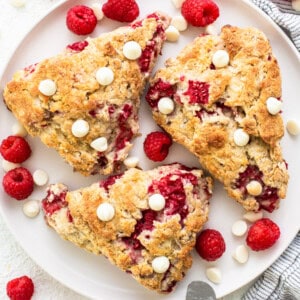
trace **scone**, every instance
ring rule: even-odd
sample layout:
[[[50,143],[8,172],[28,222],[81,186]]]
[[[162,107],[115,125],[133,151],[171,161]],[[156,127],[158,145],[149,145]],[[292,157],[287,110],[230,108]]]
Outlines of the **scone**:
[[[234,198],[247,210],[257,211],[261,208],[271,212],[278,207],[280,199],[285,198],[288,181],[287,165],[282,156],[281,148],[279,143],[284,133],[283,121],[280,114],[281,96],[281,80],[279,66],[266,37],[260,30],[253,28],[240,28],[228,25],[223,27],[219,36],[209,35],[199,36],[190,44],[185,47],[175,59],[169,59],[166,63],[164,68],[158,70],[151,82],[146,98],[152,109],[155,121],[169,133],[175,141],[183,145],[198,157],[201,164],[216,178],[223,183],[230,197]]]
[[[138,112],[140,104],[140,97],[150,73],[161,50],[165,37],[165,29],[169,23],[169,17],[155,12],[144,19],[93,39],[89,38],[84,41],[70,45],[64,52],[15,73],[12,81],[7,84],[4,91],[4,100],[7,106],[32,136],[39,136],[47,146],[55,148],[62,157],[77,171],[86,176],[93,174],[109,174],[117,170],[132,146],[131,141],[138,133],[139,129],[138,120]]]
[[[208,218],[209,204],[212,188],[212,181],[210,177],[204,177],[201,170],[191,169],[179,164],[165,165],[149,171],[144,171],[134,168],[127,170],[124,174],[110,176],[106,180],[92,184],[91,186],[70,192],[64,184],[57,184],[49,186],[47,196],[42,202],[44,212],[47,223],[56,230],[61,237],[95,254],[102,254],[122,270],[132,275],[139,283],[148,288],[163,293],[171,292],[177,282],[181,280],[192,264],[192,258],[190,253],[194,246],[196,235]]]

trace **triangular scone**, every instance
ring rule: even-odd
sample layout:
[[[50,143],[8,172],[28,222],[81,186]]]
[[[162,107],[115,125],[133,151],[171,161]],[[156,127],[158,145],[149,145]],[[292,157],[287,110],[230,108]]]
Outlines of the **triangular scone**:
[[[284,133],[283,122],[280,113],[272,115],[267,108],[268,98],[273,97],[272,101],[276,103],[281,100],[281,78],[278,64],[267,39],[262,32],[254,28],[240,28],[227,25],[223,27],[219,36],[205,35],[196,38],[190,45],[186,46],[176,59],[169,59],[166,63],[166,67],[159,70],[152,80],[146,98],[153,111],[154,120],[169,133],[175,141],[183,145],[198,157],[202,165],[214,176],[223,183],[229,195],[240,203],[247,210],[255,211],[261,208],[270,212],[277,208],[280,199],[285,198],[288,180],[287,165],[283,158],[279,142]],[[229,54],[229,65],[226,64],[226,53]],[[172,102],[176,108],[172,110]]]
[[[105,180],[94,184],[89,187],[70,192],[64,184],[51,185],[48,189],[47,197],[42,201],[47,223],[56,230],[61,237],[95,254],[103,254],[114,264],[124,271],[131,274],[136,280],[147,288],[161,292],[170,292],[178,281],[182,279],[192,264],[192,258],[190,253],[194,246],[196,235],[208,218],[209,204],[212,188],[212,181],[210,177],[204,177],[201,170],[187,168],[179,164],[172,164],[147,171],[143,171],[135,168],[127,170],[124,174],[112,176]],[[110,221],[103,221],[99,219],[99,215],[105,218]],[[161,205],[162,197],[165,201],[165,206]]]
[[[159,13],[155,13],[142,20],[95,38],[89,38],[85,41],[71,45],[63,53],[17,72],[7,85],[4,92],[4,99],[7,106],[32,136],[39,136],[47,146],[55,148],[64,159],[73,166],[75,170],[85,175],[100,173],[109,174],[116,170],[120,164],[126,157],[132,145],[130,141],[139,133],[138,112],[140,104],[140,97],[150,73],[161,50],[165,37],[165,29],[169,23],[169,18]],[[141,56],[134,60],[140,51],[130,44],[125,58],[123,50],[125,43],[135,41],[140,46]],[[106,85],[111,74],[101,73],[96,76],[98,70],[103,67],[109,67],[114,77],[112,83]],[[53,96],[46,96],[38,89],[42,81],[48,93],[54,92]],[[81,120],[74,129],[78,133],[72,134],[72,126],[76,120]],[[49,84],[43,80],[51,80],[49,89]]]

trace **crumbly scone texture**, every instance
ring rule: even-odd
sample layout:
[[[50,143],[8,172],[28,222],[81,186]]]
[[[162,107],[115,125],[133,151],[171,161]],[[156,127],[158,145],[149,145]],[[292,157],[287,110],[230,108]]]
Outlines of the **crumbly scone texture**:
[[[43,201],[43,206],[47,223],[56,230],[61,237],[95,254],[103,254],[109,259],[111,263],[130,274],[142,285],[157,292],[166,293],[172,291],[177,282],[181,280],[192,264],[192,257],[190,253],[195,244],[196,235],[208,219],[209,205],[212,189],[212,178],[203,176],[203,171],[196,169],[189,169],[179,164],[171,164],[148,171],[144,171],[134,168],[118,176],[111,176],[106,180],[75,191],[69,192],[63,184],[50,185],[47,196]],[[99,205],[105,202],[112,204],[115,210],[114,219],[105,223],[98,218],[96,212]],[[148,202],[149,196],[156,193],[160,193],[165,197],[166,203],[165,208],[160,211],[155,211],[150,208]],[[165,273],[157,273],[153,270],[152,263],[153,259],[159,256],[166,256],[170,262],[170,266]]]
[[[281,79],[279,65],[272,52],[270,44],[264,33],[255,28],[240,28],[227,25],[222,28],[220,35],[206,35],[198,37],[190,44],[185,47],[176,58],[167,60],[165,67],[159,70],[151,80],[150,85],[146,98],[152,109],[155,121],[169,133],[175,141],[183,145],[198,157],[200,162],[212,175],[223,183],[229,195],[240,203],[247,210],[255,211],[261,208],[271,211],[277,208],[280,199],[285,198],[288,181],[287,165],[282,156],[282,152],[279,142],[284,133],[283,121],[280,114],[272,115],[267,111],[266,102],[269,97],[281,98]],[[212,62],[212,57],[217,50],[226,50],[230,58],[229,65],[222,68],[216,68]],[[174,100],[175,108],[173,112],[167,115],[160,112],[157,106],[158,100],[163,97],[170,97]],[[233,138],[234,133],[237,128],[241,128],[250,135],[250,142],[242,147],[236,145]],[[253,196],[248,193],[246,186],[251,180],[259,181],[262,186],[262,193],[257,196]]]
[[[150,73],[161,50],[165,37],[164,31],[169,23],[169,17],[159,13],[155,13],[142,20],[95,38],[89,38],[85,41],[89,44],[80,52],[68,48],[62,53],[33,65],[15,73],[13,80],[6,85],[4,92],[4,100],[7,106],[24,126],[30,135],[39,137],[49,147],[55,148],[64,159],[77,171],[86,176],[99,173],[107,175],[115,171],[126,157],[132,146],[131,140],[139,134],[138,111],[140,104],[140,97]],[[124,44],[129,41],[137,41],[142,49],[142,56],[135,60],[130,60],[125,57],[122,51]],[[114,74],[114,81],[108,86],[100,85],[96,79],[96,71],[101,67],[110,67]],[[90,130],[86,136],[79,138],[74,136],[71,131],[73,122],[81,118],[88,122]],[[53,96],[45,96],[38,89],[40,81],[50,79],[56,83],[57,91]],[[103,152],[99,152],[90,146],[91,142],[100,137],[105,137],[108,142],[108,149]]]

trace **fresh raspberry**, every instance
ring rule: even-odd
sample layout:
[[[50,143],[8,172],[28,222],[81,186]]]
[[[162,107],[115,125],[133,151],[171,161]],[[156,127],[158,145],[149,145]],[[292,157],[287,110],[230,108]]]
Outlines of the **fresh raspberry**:
[[[5,175],[2,182],[5,192],[12,197],[18,200],[22,200],[28,197],[32,192],[34,187],[34,183],[33,178],[31,174],[26,168],[20,167],[9,171]]]
[[[172,140],[166,133],[157,131],[149,134],[147,136],[144,142],[144,151],[148,158],[154,161],[159,162],[157,161],[162,161],[167,157],[169,150],[169,149],[172,144]]]
[[[12,300],[30,300],[33,294],[34,290],[34,285],[32,279],[27,276],[21,276],[23,277],[16,278],[9,281],[6,286],[6,290],[8,297]]]
[[[104,14],[107,18],[121,22],[131,22],[135,20],[138,17],[139,13],[139,8],[135,0],[109,0],[102,6],[102,10]]]
[[[68,29],[78,35],[85,35],[89,34],[93,32],[95,28],[97,23],[97,19],[92,9],[86,6],[82,5],[78,5],[69,9],[67,13],[66,22]]]
[[[214,261],[222,256],[222,255],[225,251],[226,247],[225,242],[220,232],[216,230],[212,229],[204,229],[197,238],[196,243],[196,249],[199,255],[204,259],[208,261]]]
[[[0,148],[0,152],[4,159],[10,162],[17,163],[21,163],[23,162],[30,157],[31,153],[31,149],[29,145],[26,140],[22,137],[18,136],[10,136],[8,137],[2,141]]]
[[[264,250],[269,248],[274,245],[275,242],[279,239],[280,235],[280,230],[277,224],[276,224],[271,220],[267,218],[264,218],[257,221],[253,224],[251,226],[249,229],[246,240],[247,244],[252,250],[257,251]]]
[[[219,9],[215,2],[211,0],[185,0],[182,5],[181,10],[182,15],[183,15],[187,22],[194,26],[198,26],[203,27],[208,25],[214,22],[219,16]]]

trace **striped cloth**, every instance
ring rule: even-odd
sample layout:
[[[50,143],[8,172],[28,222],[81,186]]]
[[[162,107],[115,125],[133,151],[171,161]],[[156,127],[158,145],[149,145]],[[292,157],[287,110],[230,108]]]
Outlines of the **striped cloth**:
[[[299,233],[287,249],[272,266],[267,269],[263,274],[241,299],[246,300],[300,300],[300,233]]]
[[[242,299],[245,300],[300,300],[300,231],[291,244],[273,265],[267,269],[251,288],[245,294]],[[300,50],[300,13],[292,9],[291,1],[285,0],[275,0],[271,1],[267,0],[250,0],[260,8],[282,28],[289,36],[294,43],[299,52]]]
[[[250,0],[260,8],[284,30],[295,44],[296,48],[300,51],[300,12],[296,12],[292,7],[291,0]]]

